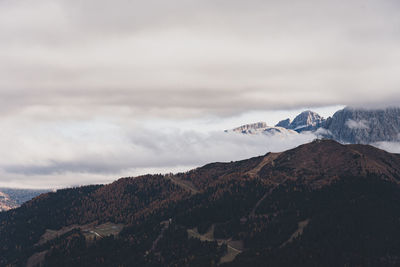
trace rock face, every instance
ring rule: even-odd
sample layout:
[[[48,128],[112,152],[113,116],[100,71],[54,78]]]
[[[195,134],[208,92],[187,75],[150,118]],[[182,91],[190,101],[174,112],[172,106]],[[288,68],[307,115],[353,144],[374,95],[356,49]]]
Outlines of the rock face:
[[[288,135],[297,134],[297,132],[283,127],[276,127],[268,126],[266,122],[258,122],[256,123],[248,124],[240,126],[231,130],[225,130],[225,132],[231,132],[245,134],[255,135],[259,134],[274,135]]]
[[[282,120],[278,122],[279,123],[274,126],[279,127],[288,128],[286,129],[290,128],[290,125],[291,121],[288,117],[288,119]]]
[[[231,130],[227,130],[224,132],[228,132],[230,131],[238,133],[249,134],[255,134],[260,132],[260,130],[265,128],[268,127],[266,122],[258,122],[256,123],[248,124],[240,126]]]
[[[400,141],[400,108],[392,108],[373,110],[346,108],[336,112],[331,118],[328,118],[323,127],[329,131],[326,137],[334,139],[340,142],[348,143],[365,144],[386,141]]]
[[[284,128],[293,130],[298,132],[307,131],[313,131],[317,129],[323,125],[325,121],[325,119],[318,114],[312,111],[308,110],[301,113],[297,116],[295,118],[292,122],[288,119],[280,121],[276,126],[284,127]]]

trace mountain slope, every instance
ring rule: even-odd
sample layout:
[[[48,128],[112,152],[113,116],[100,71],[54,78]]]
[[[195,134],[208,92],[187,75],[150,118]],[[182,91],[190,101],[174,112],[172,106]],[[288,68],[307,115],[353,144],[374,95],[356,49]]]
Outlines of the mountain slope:
[[[400,265],[400,156],[365,145],[343,145],[331,140],[317,140],[281,153],[272,153],[242,161],[227,163],[213,163],[191,171],[174,175],[152,175],[121,179],[111,184],[62,190],[40,196],[16,209],[0,214],[0,265],[20,266],[28,262],[30,267],[40,263],[45,266],[208,266],[220,263],[229,266],[337,266]]]

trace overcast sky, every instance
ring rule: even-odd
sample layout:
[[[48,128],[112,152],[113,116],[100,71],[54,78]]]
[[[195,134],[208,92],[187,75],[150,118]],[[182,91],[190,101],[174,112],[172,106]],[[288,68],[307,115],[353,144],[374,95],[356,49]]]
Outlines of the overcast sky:
[[[262,138],[227,137],[219,133],[227,128],[261,120],[273,124],[306,108],[318,111],[326,117],[345,105],[374,107],[400,105],[400,2],[396,0],[367,0],[337,1],[201,0],[138,1],[132,0],[0,0],[0,186],[37,187],[50,187],[111,181],[119,176],[140,174],[144,172],[186,169],[211,161],[233,160],[291,147],[313,138],[307,135],[287,142]]]

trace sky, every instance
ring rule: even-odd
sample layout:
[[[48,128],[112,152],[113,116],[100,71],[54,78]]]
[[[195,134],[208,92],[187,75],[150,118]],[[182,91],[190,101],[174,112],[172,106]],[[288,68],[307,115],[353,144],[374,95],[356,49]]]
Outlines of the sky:
[[[222,131],[247,123],[264,121],[273,126],[279,119],[292,118],[304,109],[312,109],[326,117],[344,106],[381,107],[400,105],[400,15],[400,2],[396,0],[317,1],[223,0],[150,0],[146,1],[126,0],[0,0],[0,186],[39,188],[54,188],[84,184],[111,182],[120,176],[133,176],[149,172],[165,172],[186,170],[213,161],[229,161],[287,149],[315,138],[306,134],[286,141],[264,137],[251,138],[224,135]]]

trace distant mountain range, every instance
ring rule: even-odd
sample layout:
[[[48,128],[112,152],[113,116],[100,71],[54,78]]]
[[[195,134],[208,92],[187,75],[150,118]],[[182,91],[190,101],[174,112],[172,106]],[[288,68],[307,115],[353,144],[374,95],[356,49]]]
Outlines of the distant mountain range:
[[[289,130],[292,135],[295,132],[299,133],[307,131],[314,132],[320,137],[333,139],[341,143],[362,144],[371,144],[379,142],[393,142],[400,141],[400,108],[392,108],[368,110],[369,109],[357,109],[347,107],[338,111],[331,117],[325,119],[315,112],[308,110],[301,113],[292,121],[289,119],[282,120],[272,127],[263,122],[241,126],[230,131],[246,134],[274,133],[273,129],[278,129],[274,132],[288,134],[283,129]]]
[[[0,212],[9,210],[15,208],[19,206],[23,203],[43,193],[45,193],[49,191],[50,190],[38,190],[24,189],[4,188],[0,188]]]
[[[107,185],[95,185],[61,190],[41,195],[17,208],[0,214],[0,266],[217,266],[400,266],[400,155],[392,154],[368,145],[344,145],[332,140],[317,140],[282,153],[271,153],[241,161],[225,163],[212,163],[185,173],[162,175],[151,175],[121,179]]]

